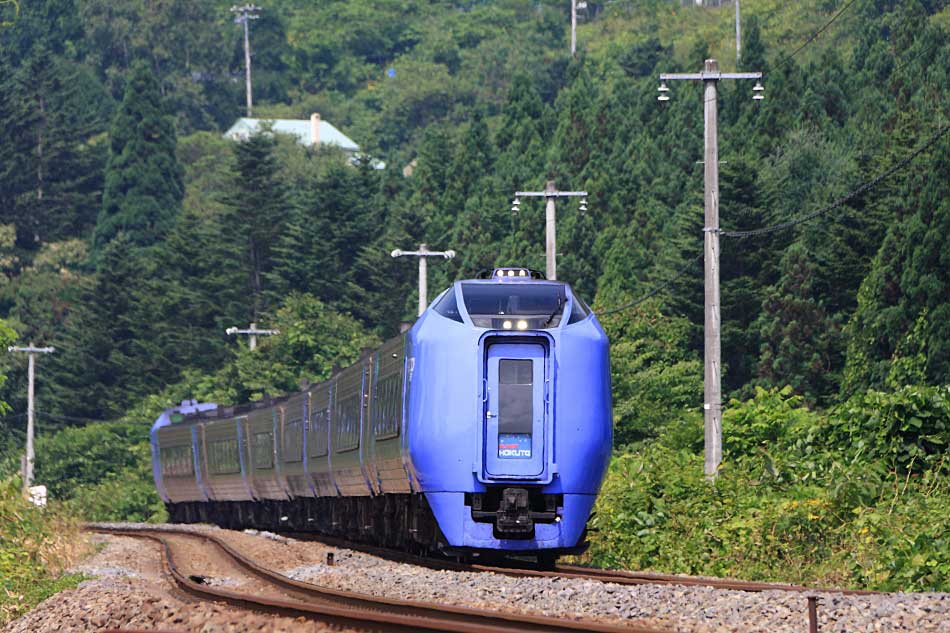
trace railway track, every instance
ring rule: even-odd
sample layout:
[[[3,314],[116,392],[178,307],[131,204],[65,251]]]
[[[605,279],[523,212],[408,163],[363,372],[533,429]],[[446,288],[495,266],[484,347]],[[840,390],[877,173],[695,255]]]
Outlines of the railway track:
[[[464,633],[507,633],[539,631],[566,633],[585,631],[608,633],[668,633],[669,629],[663,629],[621,624],[610,624],[592,620],[574,620],[394,599],[333,589],[295,580],[259,565],[216,536],[182,529],[164,528],[112,528],[101,526],[87,526],[86,531],[153,540],[162,546],[165,571],[179,589],[193,598],[227,603],[240,608],[294,617],[304,617],[358,629],[380,631],[450,631]],[[250,578],[258,591],[239,591],[209,584],[214,574],[204,575],[183,569],[180,552],[196,540],[204,547]]]
[[[510,561],[506,564],[493,565],[478,563],[464,563],[446,559],[419,556],[399,551],[354,543],[341,539],[308,533],[282,532],[282,536],[319,542],[329,546],[350,549],[381,557],[396,562],[402,562],[439,570],[495,573],[515,577],[538,577],[579,579],[627,585],[639,585],[650,584],[692,586],[705,586],[720,589],[751,592],[782,591],[809,594],[878,595],[882,592],[862,590],[812,587],[800,585],[766,582],[758,582],[695,576],[664,574],[656,572],[613,570],[574,565],[560,564],[549,570],[533,568],[528,562],[523,566],[517,566],[518,561]]]

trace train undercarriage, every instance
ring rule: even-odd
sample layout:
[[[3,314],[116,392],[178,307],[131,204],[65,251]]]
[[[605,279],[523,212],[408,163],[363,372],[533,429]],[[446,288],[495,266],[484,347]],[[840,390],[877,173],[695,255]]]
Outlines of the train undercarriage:
[[[211,523],[227,529],[253,529],[277,532],[294,532],[311,533],[345,540],[350,542],[396,550],[427,556],[447,556],[460,560],[498,561],[519,555],[518,551],[481,550],[449,547],[423,494],[386,494],[377,496],[297,498],[290,500],[183,502],[166,504],[171,523]],[[526,556],[542,566],[552,566],[559,555],[583,552],[587,547],[582,538],[582,545],[570,550],[550,550],[536,551]],[[487,515],[479,503],[473,503],[473,515]],[[511,516],[508,508],[500,508],[499,516]]]

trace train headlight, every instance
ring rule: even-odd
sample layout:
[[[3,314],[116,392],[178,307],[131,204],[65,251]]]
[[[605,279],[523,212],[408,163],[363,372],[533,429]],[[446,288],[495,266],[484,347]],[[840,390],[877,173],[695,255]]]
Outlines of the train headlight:
[[[505,320],[501,326],[505,329],[511,329],[512,327],[512,322],[509,320]]]
[[[522,330],[523,330],[527,329],[528,325],[527,321],[523,320],[519,320],[517,323],[517,329]]]

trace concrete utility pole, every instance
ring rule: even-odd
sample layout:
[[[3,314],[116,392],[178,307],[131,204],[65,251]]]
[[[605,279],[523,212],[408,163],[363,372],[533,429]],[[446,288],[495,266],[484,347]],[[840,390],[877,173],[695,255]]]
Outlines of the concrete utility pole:
[[[243,24],[245,64],[246,98],[246,112],[249,119],[252,115],[252,98],[251,75],[251,58],[249,38],[249,20],[259,19],[257,12],[261,11],[261,7],[249,4],[240,7],[235,5],[230,8],[230,12],[235,13],[234,23]]]
[[[577,0],[571,0],[571,56],[574,57],[576,53],[576,40],[577,18]]]
[[[240,329],[236,327],[230,327],[225,330],[228,335],[249,335],[249,349],[252,351],[256,349],[257,340],[257,336],[262,335],[266,336],[273,335],[278,335],[281,331],[274,329],[256,329],[256,323],[250,323],[249,329]]]
[[[741,53],[741,30],[740,7],[740,0],[735,0],[735,12],[736,34],[736,64],[738,69],[740,63]]]
[[[28,496],[33,479],[33,466],[35,457],[34,450],[34,390],[35,368],[35,357],[36,353],[49,354],[56,350],[52,347],[36,348],[32,343],[27,347],[8,346],[9,353],[23,352],[29,354],[28,365],[28,395],[26,453],[22,472],[24,494]]]
[[[442,257],[447,260],[455,257],[456,253],[454,250],[440,251],[430,251],[425,243],[421,243],[417,251],[403,251],[397,248],[391,252],[391,257],[396,258],[404,256],[413,256],[418,257],[419,275],[419,285],[418,316],[422,315],[428,305],[427,298],[427,257]]]
[[[705,288],[704,349],[704,398],[705,476],[711,480],[715,478],[722,459],[721,394],[721,367],[719,263],[719,233],[718,136],[717,83],[723,79],[761,79],[762,73],[720,73],[716,59],[705,60],[705,67],[703,73],[677,74],[660,74],[659,101],[669,101],[667,81],[682,80],[695,80],[704,82],[705,151],[704,162],[704,199],[705,213],[704,240],[704,284]],[[757,82],[753,90],[753,98],[759,100],[763,99],[761,82]]]
[[[515,191],[515,198],[512,203],[512,212],[518,212],[520,208],[520,197],[544,197],[546,201],[546,237],[545,241],[546,249],[546,277],[550,280],[556,280],[556,214],[555,199],[561,197],[581,197],[580,211],[583,212],[587,210],[586,198],[588,194],[586,191],[556,191],[555,181],[548,181],[544,191]]]

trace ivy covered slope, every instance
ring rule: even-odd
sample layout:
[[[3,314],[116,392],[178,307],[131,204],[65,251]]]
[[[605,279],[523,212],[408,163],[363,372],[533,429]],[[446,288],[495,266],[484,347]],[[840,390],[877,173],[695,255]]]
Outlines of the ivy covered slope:
[[[600,311],[637,302],[602,318],[612,342],[616,458],[598,515],[593,557],[603,563],[890,588],[948,588],[945,551],[947,459],[945,390],[950,381],[950,134],[944,135],[950,92],[950,7],[940,0],[746,0],[740,69],[763,71],[767,99],[753,103],[748,82],[722,82],[720,95],[721,219],[725,230],[750,229],[791,221],[844,198],[933,139],[906,167],[810,221],[747,239],[721,238],[723,386],[728,398],[725,469],[715,487],[701,481],[702,322],[702,121],[699,86],[677,81],[668,104],[656,102],[658,73],[697,70],[710,55],[735,69],[733,7],[703,8],[665,0],[590,2],[580,22],[577,57],[569,56],[567,3],[555,0],[405,2],[401,0],[272,1],[252,25],[255,115],[306,120],[315,111],[359,143],[363,155],[353,160],[332,147],[305,147],[289,136],[262,134],[237,144],[221,135],[244,112],[242,39],[225,2],[144,4],[130,0],[37,0],[0,4],[0,310],[20,340],[56,346],[56,353],[39,360],[37,475],[58,495],[93,517],[162,518],[162,509],[149,482],[145,430],[159,409],[185,397],[236,403],[325,378],[415,317],[415,269],[388,253],[422,243],[458,251],[458,258],[429,267],[433,289],[496,264],[544,267],[542,207],[526,200],[519,215],[509,212],[512,193],[554,179],[560,189],[590,191],[586,215],[565,202],[558,207],[558,274]],[[0,419],[0,475],[14,473],[23,443],[26,379],[23,357],[3,355],[0,394],[13,408]],[[223,330],[252,322],[282,330],[252,353]]]

